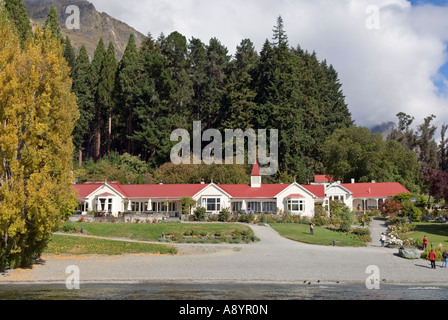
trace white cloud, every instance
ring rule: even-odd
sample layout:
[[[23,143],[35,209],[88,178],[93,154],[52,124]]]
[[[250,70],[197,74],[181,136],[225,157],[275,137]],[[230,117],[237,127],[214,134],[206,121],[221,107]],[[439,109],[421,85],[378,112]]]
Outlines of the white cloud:
[[[420,123],[427,115],[436,114],[439,125],[448,121],[448,97],[440,95],[433,81],[446,82],[437,71],[448,61],[446,49],[448,40],[448,7],[435,7],[430,5],[413,7],[405,0],[282,0],[276,1],[256,0],[91,0],[98,10],[106,12],[145,33],[150,32],[155,38],[162,32],[167,35],[173,31],[178,31],[188,38],[195,37],[206,43],[214,36],[223,43],[231,54],[243,38],[251,38],[259,51],[266,38],[271,39],[273,27],[279,14],[283,17],[290,44],[295,47],[299,45],[304,49],[317,52],[319,59],[325,59],[338,71],[350,110],[357,124],[369,126],[388,121],[395,121],[397,112],[405,112],[416,117],[416,123]],[[366,21],[370,16],[365,10],[370,4],[380,7],[380,30],[369,30],[366,26]]]

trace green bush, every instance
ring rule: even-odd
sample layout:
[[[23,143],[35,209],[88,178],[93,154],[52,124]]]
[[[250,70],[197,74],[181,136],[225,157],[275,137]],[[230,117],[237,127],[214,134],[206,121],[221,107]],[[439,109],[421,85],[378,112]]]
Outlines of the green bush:
[[[248,214],[244,214],[244,213],[240,215],[238,219],[238,222],[245,223],[251,223],[253,222],[255,217],[254,218],[254,214],[250,213]]]
[[[203,207],[199,207],[197,208],[196,208],[193,215],[194,219],[194,221],[204,221],[206,216],[206,209]]]
[[[228,221],[230,217],[230,213],[229,209],[225,208],[219,213],[218,217],[218,221],[222,222],[226,222]]]
[[[352,230],[351,233],[357,235],[361,237],[365,236],[369,236],[370,234],[370,230],[368,229],[360,228],[356,228]]]

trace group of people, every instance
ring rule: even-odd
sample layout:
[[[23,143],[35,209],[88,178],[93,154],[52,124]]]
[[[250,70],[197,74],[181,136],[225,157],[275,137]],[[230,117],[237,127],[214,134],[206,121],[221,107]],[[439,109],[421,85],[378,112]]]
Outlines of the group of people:
[[[437,255],[435,251],[434,251],[432,247],[431,249],[428,256],[431,263],[431,267],[432,269],[436,269],[436,265]],[[447,268],[448,251],[445,249],[442,254],[442,258],[443,260],[442,264],[442,268]],[[423,239],[423,250],[425,251],[427,246],[428,240],[426,236],[426,234]]]

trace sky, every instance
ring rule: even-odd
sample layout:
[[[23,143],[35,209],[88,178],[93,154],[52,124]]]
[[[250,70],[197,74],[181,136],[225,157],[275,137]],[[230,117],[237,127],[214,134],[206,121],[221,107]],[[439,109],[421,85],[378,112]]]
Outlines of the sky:
[[[346,101],[356,125],[371,127],[387,122],[397,120],[396,113],[403,112],[415,117],[415,125],[422,123],[424,118],[432,114],[436,115],[435,125],[439,127],[448,122],[448,0],[285,0],[90,0],[99,11],[103,11],[135,28],[144,34],[151,33],[156,39],[161,32],[167,35],[176,30],[188,39],[199,38],[205,43],[215,36],[232,54],[242,39],[250,38],[259,53],[266,39],[272,40],[272,31],[278,16],[282,16],[290,46],[316,52],[319,59],[333,65],[339,75]]]

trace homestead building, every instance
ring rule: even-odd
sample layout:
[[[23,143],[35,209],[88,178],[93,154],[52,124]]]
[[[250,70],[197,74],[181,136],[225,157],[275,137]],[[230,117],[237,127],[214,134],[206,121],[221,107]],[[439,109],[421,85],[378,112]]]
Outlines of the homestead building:
[[[140,185],[125,185],[118,182],[91,182],[73,185],[78,193],[79,210],[83,215],[90,211],[99,212],[107,212],[115,217],[122,213],[154,213],[165,214],[171,217],[180,217],[182,213],[181,198],[188,197],[195,201],[197,207],[205,207],[208,213],[218,214],[223,208],[228,208],[232,212],[245,212],[282,214],[286,212],[306,217],[314,217],[315,206],[320,205],[328,206],[331,200],[342,201],[351,209],[360,212],[376,210],[389,198],[401,193],[410,193],[400,183],[355,183],[345,184],[332,181],[331,177],[316,176],[315,182],[309,185],[301,185],[297,183],[287,184],[262,184],[259,166],[255,163],[251,176],[251,185],[242,184],[232,185],[211,183],[191,184],[162,184]]]

